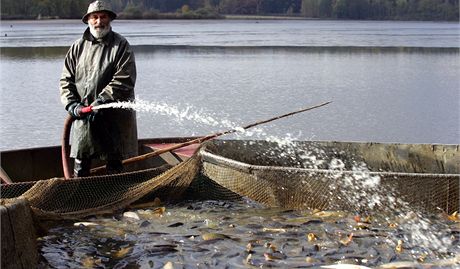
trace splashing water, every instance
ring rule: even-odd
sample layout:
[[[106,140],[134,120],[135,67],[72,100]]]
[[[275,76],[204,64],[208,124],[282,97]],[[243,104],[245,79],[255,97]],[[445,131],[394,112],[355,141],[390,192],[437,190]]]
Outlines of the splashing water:
[[[251,130],[244,129],[242,126],[227,119],[218,120],[210,113],[203,110],[204,109],[196,110],[190,105],[185,106],[185,108],[179,108],[178,106],[172,105],[162,102],[150,102],[138,99],[132,102],[117,102],[100,105],[93,109],[121,108],[119,109],[131,109],[140,112],[153,113],[170,117],[177,122],[192,121],[198,124],[202,124],[213,127],[224,128],[228,130],[235,130],[237,137],[254,137],[258,138],[265,137],[267,141],[273,141],[278,143],[281,145],[286,145],[293,141],[292,137],[289,135],[285,138],[280,138],[268,135],[263,129],[255,127],[251,128]]]
[[[385,217],[381,224],[398,219],[400,233],[396,233],[387,239],[391,245],[403,238],[406,247],[411,247],[414,259],[423,255],[448,256],[447,251],[452,248],[453,241],[445,231],[450,229],[445,225],[432,222],[429,217],[424,216],[419,212],[414,212],[411,205],[394,196],[394,190],[382,188],[381,179],[378,175],[372,174],[365,163],[352,160],[343,160],[336,158],[331,158],[322,148],[305,150],[298,148],[294,142],[301,136],[295,137],[289,134],[282,138],[270,135],[261,128],[255,127],[248,130],[227,119],[219,120],[202,109],[196,110],[191,105],[181,109],[176,106],[167,104],[163,102],[149,102],[138,99],[133,102],[119,102],[100,105],[97,109],[113,108],[132,109],[138,112],[154,113],[167,116],[178,122],[189,121],[209,126],[236,130],[236,138],[253,138],[275,143],[279,149],[261,154],[276,158],[290,158],[294,160],[301,160],[300,166],[312,169],[328,169],[336,171],[330,175],[335,181],[329,187],[331,197],[337,196],[358,208],[364,207],[385,212]],[[343,173],[350,170],[354,173]]]
[[[140,112],[156,113],[157,114],[169,116],[180,122],[186,120],[195,121],[193,122],[204,124],[211,126],[228,125],[232,125],[232,122],[222,121],[220,122],[208,115],[207,115],[202,111],[192,111],[192,107],[188,106],[183,109],[161,102],[150,102],[138,99],[136,101],[130,102],[117,102],[105,104],[98,106],[97,105],[97,109],[116,108],[127,109],[131,109]]]
[[[395,195],[397,191],[389,187],[382,184],[380,176],[371,174],[365,163],[354,164],[352,174],[343,174],[341,166],[332,176],[338,179],[330,188],[330,194],[340,196],[349,203],[356,206],[356,208],[365,208],[368,215],[372,214],[376,221],[380,222],[382,226],[387,226],[391,222],[397,223],[399,229],[387,240],[395,242],[402,238],[406,247],[411,249],[414,259],[421,256],[423,254],[437,256],[449,256],[448,252],[453,246],[453,240],[450,236],[449,227],[446,223],[440,222],[439,218],[423,214],[414,210],[413,206]],[[384,219],[378,220],[379,214],[383,215]]]

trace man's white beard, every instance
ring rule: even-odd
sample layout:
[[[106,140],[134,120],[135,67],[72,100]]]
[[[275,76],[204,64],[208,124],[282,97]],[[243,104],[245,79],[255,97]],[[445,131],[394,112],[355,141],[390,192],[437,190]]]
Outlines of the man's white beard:
[[[90,33],[97,39],[101,39],[110,32],[111,28],[110,25],[107,25],[103,28],[97,28],[94,26],[90,24],[89,26],[90,30]]]

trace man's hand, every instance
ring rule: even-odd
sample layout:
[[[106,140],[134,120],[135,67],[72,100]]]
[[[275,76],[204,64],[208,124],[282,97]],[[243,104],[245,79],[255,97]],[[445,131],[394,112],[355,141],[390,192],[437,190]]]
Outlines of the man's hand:
[[[93,106],[84,106],[80,103],[74,103],[69,106],[68,109],[69,114],[75,119],[82,119],[89,115],[89,114],[93,112],[92,107]]]
[[[90,122],[94,122],[102,115],[97,111],[99,110],[92,110],[90,114],[89,112],[88,119],[88,121]],[[98,98],[93,102],[91,103],[90,107],[96,107],[105,103],[104,101],[99,98]]]
[[[81,119],[85,117],[87,115],[83,113],[82,112],[82,111],[84,107],[81,103],[76,102],[70,105],[69,105],[67,109],[69,114],[70,114],[72,118],[77,119]]]

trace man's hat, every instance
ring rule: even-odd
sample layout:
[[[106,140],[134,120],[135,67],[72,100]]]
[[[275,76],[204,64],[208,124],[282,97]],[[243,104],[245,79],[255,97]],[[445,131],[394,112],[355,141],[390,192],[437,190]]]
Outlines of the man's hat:
[[[88,17],[91,13],[97,12],[101,12],[104,11],[108,13],[112,21],[113,20],[118,16],[111,10],[111,7],[109,3],[102,1],[98,0],[89,4],[87,12],[83,17],[82,20],[87,25]]]

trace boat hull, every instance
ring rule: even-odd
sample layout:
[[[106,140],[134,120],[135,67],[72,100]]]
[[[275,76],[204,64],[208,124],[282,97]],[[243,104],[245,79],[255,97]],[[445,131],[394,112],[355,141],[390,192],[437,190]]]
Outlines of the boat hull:
[[[1,166],[5,173],[12,182],[24,182],[35,181],[64,176],[62,165],[61,150],[61,146],[53,146],[51,147],[45,147],[33,148],[5,151],[0,152],[0,160]],[[165,154],[161,156],[148,159],[138,163],[130,164],[125,167],[126,171],[134,171],[153,167],[157,167],[169,162],[171,164],[180,162],[190,157],[195,152],[191,151],[184,153],[179,150],[178,153]],[[192,140],[197,137],[170,137],[166,138],[160,138],[140,139],[138,143],[139,150],[139,154],[145,154],[153,151],[164,145],[181,143]],[[103,162],[94,162],[92,166],[96,167],[104,164]],[[73,169],[73,162],[70,162],[71,169]]]
[[[182,173],[187,180],[187,184],[165,180],[160,189],[168,189],[169,196],[175,196],[175,187],[181,195],[187,188],[195,197],[207,199],[233,199],[244,196],[269,206],[299,209],[307,208],[320,209],[341,209],[359,211],[371,209],[386,210],[402,209],[409,210],[426,210],[434,212],[441,210],[450,213],[459,210],[460,153],[458,145],[341,142],[319,141],[298,141],[282,144],[273,142],[244,140],[213,140],[205,143],[203,148],[194,158],[194,164],[174,170],[179,179]],[[2,197],[16,197],[29,190],[40,179],[63,178],[59,146],[3,152],[1,154],[2,167],[15,183],[10,186],[2,184]],[[185,149],[181,149],[135,163],[126,166],[126,176],[106,175],[102,179],[118,184],[121,179],[125,183],[118,188],[135,188],[131,184],[139,184],[151,180],[159,174],[149,174],[150,169],[166,165],[167,168],[180,166],[197,150],[198,144]],[[194,138],[160,138],[139,140],[139,150],[141,154],[164,148],[174,144],[192,140]],[[97,188],[99,177],[91,177],[83,181],[94,185],[88,189]],[[148,187],[155,191],[155,195],[161,195],[155,182]],[[55,184],[74,184],[63,181]],[[190,177],[196,178],[192,183]],[[144,178],[145,170],[149,170]]]

